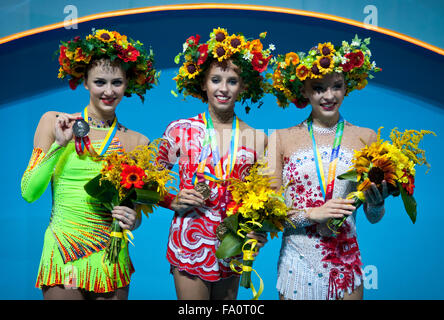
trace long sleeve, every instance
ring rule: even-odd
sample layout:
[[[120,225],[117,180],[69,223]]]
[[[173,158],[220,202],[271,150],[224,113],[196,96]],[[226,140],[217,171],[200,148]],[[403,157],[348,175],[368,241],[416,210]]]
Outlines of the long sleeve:
[[[385,214],[385,210],[384,205],[378,206],[373,206],[367,205],[365,202],[364,207],[364,211],[368,220],[371,224],[374,224],[380,221],[384,215]]]
[[[159,152],[157,158],[158,163],[162,164],[166,168],[170,170],[172,169],[177,160],[180,156],[180,148],[176,143],[179,131],[175,129],[174,122],[168,126],[163,135],[163,139],[159,146]],[[163,200],[159,202],[159,206],[169,209],[171,209],[171,204],[175,197],[175,194],[168,193]]]
[[[39,198],[45,191],[51,179],[55,167],[62,153],[65,148],[54,142],[46,154],[39,148],[34,148],[32,155],[27,168],[23,175],[21,182],[21,189],[22,197],[29,203],[33,202]]]

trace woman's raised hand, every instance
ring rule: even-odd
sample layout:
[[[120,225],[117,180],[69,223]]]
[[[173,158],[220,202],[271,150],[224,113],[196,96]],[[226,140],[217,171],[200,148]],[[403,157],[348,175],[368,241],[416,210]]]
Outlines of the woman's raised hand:
[[[72,128],[75,121],[77,119],[77,115],[68,114],[66,113],[61,113],[56,116],[58,117],[57,118],[55,124],[55,139],[56,143],[62,146],[66,146],[69,141],[73,138],[73,133]]]

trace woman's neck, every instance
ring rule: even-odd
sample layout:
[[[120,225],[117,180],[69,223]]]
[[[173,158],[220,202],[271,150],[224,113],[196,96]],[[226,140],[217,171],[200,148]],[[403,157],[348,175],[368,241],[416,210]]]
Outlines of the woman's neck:
[[[88,117],[92,119],[93,121],[98,122],[108,123],[113,121],[116,116],[114,110],[109,112],[106,112],[102,110],[100,110],[94,107],[89,104],[87,107],[88,113]]]
[[[220,125],[231,124],[233,120],[234,114],[234,107],[227,110],[223,110],[223,111],[219,110],[215,110],[210,104],[209,106],[209,113],[211,117],[211,119],[214,125]]]
[[[318,116],[312,113],[313,124],[319,127],[328,128],[335,126],[339,120],[339,113],[336,114],[332,117],[326,117]]]

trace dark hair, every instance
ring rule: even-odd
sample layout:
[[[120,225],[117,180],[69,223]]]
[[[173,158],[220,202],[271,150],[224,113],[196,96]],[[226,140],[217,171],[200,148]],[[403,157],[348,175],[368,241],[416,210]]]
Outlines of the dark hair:
[[[117,68],[121,68],[123,69],[121,64],[120,62],[116,60],[112,61],[111,60],[108,56],[102,56],[100,57],[93,57],[90,62],[87,66],[84,75],[85,80],[86,82],[88,78],[88,74],[91,69],[97,66],[101,66],[109,70],[113,70]],[[128,70],[124,70],[126,78],[129,78],[129,74],[130,75]]]

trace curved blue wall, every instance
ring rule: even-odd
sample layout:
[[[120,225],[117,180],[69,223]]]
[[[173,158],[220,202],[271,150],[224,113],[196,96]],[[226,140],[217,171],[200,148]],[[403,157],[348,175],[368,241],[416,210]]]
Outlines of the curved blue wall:
[[[44,233],[50,217],[51,197],[49,188],[39,200],[32,204],[27,203],[20,197],[20,180],[32,150],[34,132],[41,115],[48,110],[79,112],[88,102],[88,92],[81,86],[75,91],[69,90],[67,83],[57,80],[58,67],[56,58],[52,59],[60,40],[88,34],[92,27],[117,30],[153,47],[157,58],[157,67],[162,70],[160,85],[150,92],[144,105],[137,97],[125,99],[117,110],[120,122],[152,139],[160,137],[169,122],[179,118],[192,116],[204,110],[204,105],[190,98],[184,101],[171,95],[170,91],[176,87],[173,78],[176,70],[173,59],[188,36],[198,33],[205,40],[213,27],[222,26],[233,32],[242,32],[251,38],[263,31],[269,31],[265,43],[275,43],[278,52],[305,50],[318,42],[351,40],[356,33],[362,38],[371,36],[373,57],[382,69],[364,90],[353,92],[344,102],[341,111],[347,121],[376,130],[384,125],[383,137],[387,138],[391,127],[434,130],[438,136],[425,138],[422,147],[427,150],[427,158],[433,167],[426,176],[424,167],[418,169],[415,194],[418,204],[418,218],[416,224],[412,224],[403,209],[400,198],[387,199],[386,215],[379,224],[371,225],[360,210],[358,214],[358,237],[364,265],[374,283],[366,283],[365,299],[443,299],[442,265],[444,256],[440,241],[440,235],[444,220],[439,203],[440,182],[444,180],[441,166],[444,113],[441,76],[444,72],[444,57],[420,47],[379,33],[330,21],[287,14],[231,10],[194,10],[150,13],[103,19],[79,24],[79,30],[57,29],[0,45],[0,62],[3,75],[0,79],[0,116],[3,126],[1,134],[5,144],[2,153],[3,196],[6,206],[0,215],[3,226],[3,249],[0,258],[0,271],[3,277],[0,287],[0,299],[41,299],[41,291],[34,288]],[[135,232],[135,247],[129,248],[136,269],[130,289],[130,299],[175,299],[174,285],[165,256],[168,233],[172,212],[158,208]],[[309,115],[309,108],[302,110],[294,108],[283,110],[278,108],[273,97],[266,97],[260,110],[253,107],[248,116],[241,105],[236,108],[241,118],[254,127],[264,129],[267,134],[276,129],[291,126],[304,120]],[[276,283],[276,266],[280,245],[280,239],[269,241],[254,264],[266,283],[262,299],[277,299]],[[250,299],[250,292],[240,287],[239,299]]]

